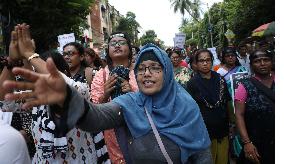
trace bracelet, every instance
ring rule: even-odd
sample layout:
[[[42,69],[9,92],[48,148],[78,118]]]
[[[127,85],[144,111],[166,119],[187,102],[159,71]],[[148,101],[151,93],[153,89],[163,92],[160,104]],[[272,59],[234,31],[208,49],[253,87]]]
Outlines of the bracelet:
[[[253,142],[249,140],[244,142],[243,141],[243,145],[249,144],[249,143],[253,144]]]
[[[35,53],[33,55],[28,58],[28,62],[29,62],[34,58],[38,58],[39,56],[39,54]]]

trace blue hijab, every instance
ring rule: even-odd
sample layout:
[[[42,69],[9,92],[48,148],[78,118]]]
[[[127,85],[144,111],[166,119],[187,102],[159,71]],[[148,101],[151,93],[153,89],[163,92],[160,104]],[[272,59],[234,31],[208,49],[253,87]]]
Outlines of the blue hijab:
[[[173,66],[166,52],[162,50],[158,47],[152,44],[147,44],[140,51],[137,58],[134,69],[136,76],[138,64],[141,58],[145,52],[153,52],[159,60],[162,65],[164,74],[163,85],[161,91],[149,97],[141,92],[132,92],[118,97],[113,100],[122,107],[124,118],[133,138],[138,138],[148,133],[152,130],[144,110],[144,106],[150,114],[160,134],[166,136],[179,146],[181,153],[181,162],[185,164],[189,156],[199,151],[204,150],[210,146],[210,139],[199,109],[197,104],[186,90],[177,83],[174,78]]]

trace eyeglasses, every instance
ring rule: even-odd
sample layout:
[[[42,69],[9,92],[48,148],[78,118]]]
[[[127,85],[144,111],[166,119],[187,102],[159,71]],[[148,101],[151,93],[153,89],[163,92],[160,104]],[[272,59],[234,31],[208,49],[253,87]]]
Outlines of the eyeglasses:
[[[212,60],[208,58],[209,59],[200,59],[196,61],[203,64],[206,62],[206,64],[213,62],[212,61]]]
[[[121,40],[117,41],[113,41],[109,42],[109,46],[116,47],[116,46],[120,46],[127,45],[127,41],[125,40]]]
[[[139,66],[137,70],[137,74],[140,75],[144,75],[146,71],[147,67],[148,69],[151,74],[158,74],[162,71],[162,67],[157,65],[152,65],[154,66],[148,66],[148,67],[143,66]]]
[[[172,60],[179,60],[181,58],[179,57],[171,57]]]
[[[64,58],[65,57],[67,57],[65,56],[71,57],[79,53],[77,52],[71,51],[67,51],[62,53]]]

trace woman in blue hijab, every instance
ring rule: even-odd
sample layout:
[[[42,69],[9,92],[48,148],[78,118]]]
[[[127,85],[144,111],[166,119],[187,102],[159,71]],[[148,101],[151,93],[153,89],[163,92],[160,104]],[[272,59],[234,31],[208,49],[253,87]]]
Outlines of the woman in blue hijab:
[[[33,99],[26,102],[24,106],[29,107],[40,103],[51,104],[50,109],[51,117],[55,120],[57,129],[63,133],[67,133],[70,128],[76,126],[86,131],[98,132],[106,129],[123,126],[126,132],[126,136],[128,143],[128,154],[132,163],[186,163],[211,164],[212,160],[210,152],[210,140],[198,106],[189,94],[175,81],[172,64],[165,51],[152,44],[148,44],[142,48],[137,57],[134,69],[140,92],[131,92],[118,97],[111,102],[103,104],[93,104],[86,100],[73,88],[65,84],[55,69],[51,60],[48,65],[50,71],[49,75],[36,74],[19,68],[15,69],[14,73],[20,74],[34,82],[28,85],[18,84],[23,82],[6,82],[4,85],[8,88],[12,88],[28,86],[33,89],[31,94],[16,95],[10,94],[5,97],[9,99],[16,99],[20,97],[26,99],[32,95]],[[50,82],[55,79],[57,86],[44,87]],[[38,80],[46,84],[41,85]],[[40,88],[40,92],[36,91]]]

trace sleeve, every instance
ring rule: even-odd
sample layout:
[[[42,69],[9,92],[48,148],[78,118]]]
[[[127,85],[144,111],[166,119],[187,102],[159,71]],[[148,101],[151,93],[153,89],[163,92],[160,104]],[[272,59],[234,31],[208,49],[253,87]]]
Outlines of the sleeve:
[[[104,92],[104,81],[103,72],[107,70],[101,69],[100,69],[96,74],[93,79],[91,86],[91,96],[92,102],[97,104],[98,102],[99,104],[99,98],[103,96]]]
[[[245,103],[247,98],[247,92],[243,84],[241,82],[238,86],[237,90],[236,88],[235,96],[235,100],[237,100],[241,102]]]
[[[82,97],[76,90],[76,89],[70,86],[67,86],[67,97],[64,104],[63,111],[60,118],[56,117],[53,117],[55,123],[57,127],[62,127],[62,124],[66,124],[65,130],[68,131],[76,126],[85,131],[89,132],[93,132],[97,133],[103,130],[115,128],[121,126],[125,124],[121,110],[119,105],[113,102],[111,102],[104,104],[94,104],[87,100]],[[52,114],[59,112],[58,106],[49,106],[49,109]]]
[[[77,82],[70,78],[65,75],[66,74],[61,73],[67,84],[75,88],[85,99],[90,100],[90,93],[89,91],[90,89],[87,83]]]

